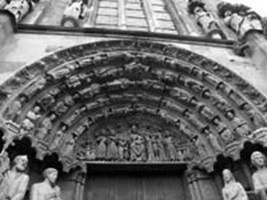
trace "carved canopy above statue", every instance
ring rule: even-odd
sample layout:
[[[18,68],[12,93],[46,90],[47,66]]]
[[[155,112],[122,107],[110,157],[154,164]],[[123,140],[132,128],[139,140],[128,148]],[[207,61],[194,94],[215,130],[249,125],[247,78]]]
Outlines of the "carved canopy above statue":
[[[185,162],[192,166],[198,165],[212,171],[216,157],[219,153],[237,160],[244,141],[250,138],[252,131],[266,124],[267,101],[263,96],[244,80],[218,63],[186,50],[169,45],[133,40],[113,40],[86,44],[73,47],[57,52],[23,68],[1,86],[1,112],[2,126],[5,133],[6,147],[15,138],[29,137],[37,151],[37,156],[40,160],[47,154],[56,152],[61,160],[66,171],[78,165],[83,166],[89,162],[119,162],[160,163],[164,162],[173,163]]]

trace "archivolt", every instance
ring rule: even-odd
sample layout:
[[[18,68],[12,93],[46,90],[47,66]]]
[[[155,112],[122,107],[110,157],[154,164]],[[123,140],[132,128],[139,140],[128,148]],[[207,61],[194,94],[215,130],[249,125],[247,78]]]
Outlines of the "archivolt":
[[[77,165],[82,165],[95,157],[87,155],[91,145],[94,147],[96,138],[101,136],[101,129],[108,128],[112,134],[122,132],[132,133],[133,126],[137,126],[139,132],[134,134],[148,136],[160,131],[162,139],[171,135],[176,148],[184,148],[179,153],[187,153],[180,158],[171,159],[172,162],[186,162],[190,164],[196,164],[200,167],[204,167],[211,172],[218,153],[238,159],[243,143],[253,130],[266,124],[267,103],[263,96],[243,79],[219,64],[202,56],[180,48],[164,44],[129,40],[116,40],[91,43],[72,47],[55,53],[25,67],[1,86],[1,116],[7,137],[13,135],[10,124],[18,129],[16,137],[29,136],[37,150],[39,159],[48,153],[57,152],[66,170]],[[41,107],[41,111],[33,111],[37,107]],[[115,124],[120,122],[123,124],[118,128]],[[169,157],[164,161],[170,161]],[[50,115],[55,115],[55,119]]]

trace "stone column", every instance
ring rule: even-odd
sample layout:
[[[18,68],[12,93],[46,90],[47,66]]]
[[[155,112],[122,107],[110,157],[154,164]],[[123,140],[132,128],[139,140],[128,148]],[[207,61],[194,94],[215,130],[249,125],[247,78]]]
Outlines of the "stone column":
[[[14,16],[8,11],[4,10],[0,10],[0,46],[2,46],[7,39],[15,32],[16,28],[16,24]]]
[[[189,189],[191,195],[191,199],[198,200],[221,200],[221,194],[218,188],[217,188],[215,179],[209,174],[205,173],[204,171],[198,170],[194,169],[196,170],[193,170],[187,171],[187,181]]]
[[[60,181],[59,185],[60,184],[62,196],[62,199],[67,200],[83,200],[84,190],[86,178],[86,173],[84,170],[80,169],[77,169],[73,171]]]

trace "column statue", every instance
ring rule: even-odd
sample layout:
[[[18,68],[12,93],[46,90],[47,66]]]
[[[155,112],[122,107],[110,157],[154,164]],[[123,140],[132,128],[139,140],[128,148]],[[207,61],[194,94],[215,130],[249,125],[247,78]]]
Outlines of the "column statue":
[[[61,193],[60,190],[59,186],[56,185],[56,181],[58,176],[58,172],[57,169],[51,168],[46,168],[43,173],[44,177],[44,181],[40,183],[33,184],[31,191],[30,200],[61,200],[60,193]]]
[[[222,192],[223,196],[223,200],[248,200],[248,197],[242,185],[238,182],[237,183],[232,173],[229,169],[224,169],[223,172],[224,188],[223,186]]]
[[[3,175],[3,177],[0,181],[0,199],[3,200],[23,200],[24,197],[26,192],[29,180],[29,177],[25,172],[28,163],[28,159],[26,155],[20,155],[15,157],[14,162],[14,166]]]
[[[251,155],[251,163],[257,168],[256,172],[253,173],[252,178],[254,186],[255,192],[260,196],[260,200],[267,200],[267,192],[266,194],[267,188],[267,168],[265,162],[266,158],[264,154],[258,151],[254,151]]]

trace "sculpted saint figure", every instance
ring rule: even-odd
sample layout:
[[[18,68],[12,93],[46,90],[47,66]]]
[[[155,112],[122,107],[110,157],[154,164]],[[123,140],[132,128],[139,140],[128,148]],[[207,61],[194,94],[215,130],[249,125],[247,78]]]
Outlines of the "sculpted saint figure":
[[[107,150],[107,159],[112,160],[117,160],[119,156],[118,153],[118,148],[116,142],[116,137],[114,136],[110,136],[108,141]]]
[[[50,114],[50,115],[43,120],[41,122],[40,127],[37,132],[36,135],[37,138],[41,140],[44,139],[45,139],[50,136],[53,125],[53,123],[56,119],[56,115],[53,113]]]
[[[52,168],[48,168],[43,171],[44,178],[45,178],[43,182],[34,184],[32,187],[31,191],[30,200],[61,200],[60,194],[60,190],[59,186],[56,185],[57,175],[58,177],[58,172],[56,169]]]
[[[146,157],[145,151],[145,147],[144,140],[142,136],[136,134],[132,134],[131,136],[131,140],[130,149],[131,149],[130,154],[131,161],[145,161]]]
[[[28,159],[26,155],[20,155],[15,157],[14,162],[14,166],[9,170],[5,173],[2,180],[0,180],[0,199],[3,200],[23,200],[24,197],[26,192],[29,180],[29,176],[25,173],[26,167],[27,167]]]
[[[251,162],[257,169],[257,170],[252,176],[255,192],[260,196],[260,200],[267,200],[267,192],[266,194],[267,188],[267,168],[265,164],[265,157],[262,153],[258,151],[254,151],[251,155]]]
[[[238,182],[237,183],[232,173],[229,169],[224,169],[223,172],[224,188],[223,186],[222,192],[223,196],[223,200],[248,200],[248,197],[242,185]]]
[[[164,140],[166,147],[167,152],[170,160],[172,161],[176,160],[177,156],[177,154],[176,149],[174,144],[172,135],[170,133],[166,133],[168,134],[164,139]]]
[[[100,137],[97,137],[96,142],[97,143],[96,148],[96,158],[99,160],[104,160],[106,157],[107,145],[107,141],[106,137],[102,136],[98,136]]]

